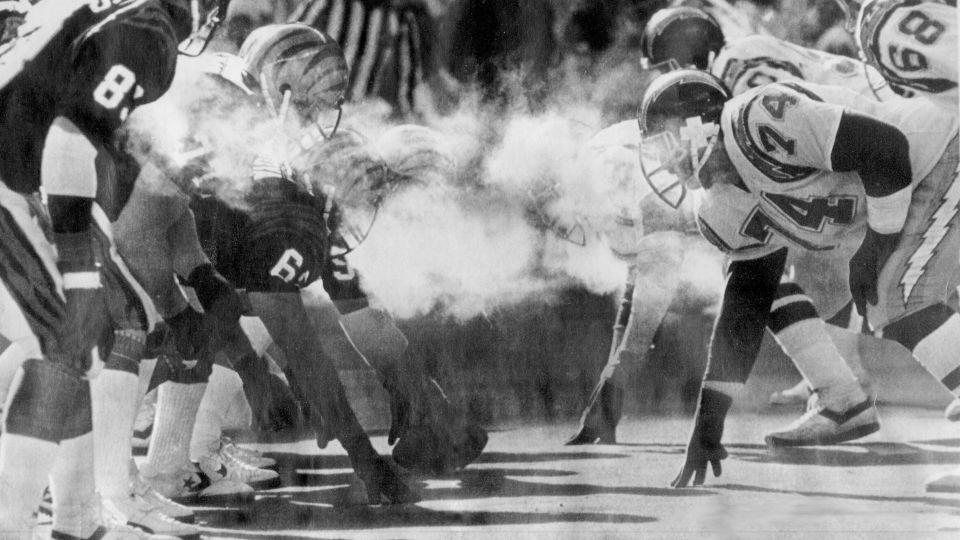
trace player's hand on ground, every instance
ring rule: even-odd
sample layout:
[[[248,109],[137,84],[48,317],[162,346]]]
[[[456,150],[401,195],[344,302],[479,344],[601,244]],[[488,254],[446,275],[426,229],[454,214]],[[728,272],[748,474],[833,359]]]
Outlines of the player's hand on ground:
[[[849,262],[849,283],[852,296],[858,312],[863,317],[866,313],[867,304],[877,305],[878,301],[878,291],[877,286],[880,273],[889,258],[895,250],[899,238],[899,234],[881,234],[868,227],[866,235],[860,247]]]
[[[707,465],[711,467],[715,477],[719,477],[722,471],[720,462],[729,455],[721,443],[725,418],[732,401],[731,397],[721,392],[706,387],[701,390],[694,428],[687,449],[684,463],[679,473],[671,483],[671,487],[680,488],[688,486],[692,478],[694,486],[702,485],[706,479]]]
[[[718,478],[722,473],[721,461],[729,455],[722,444],[710,445],[704,445],[702,441],[698,441],[695,434],[688,446],[684,463],[679,473],[671,482],[671,486],[675,488],[688,487],[692,478],[694,486],[704,485],[708,464],[712,469],[713,475]]]

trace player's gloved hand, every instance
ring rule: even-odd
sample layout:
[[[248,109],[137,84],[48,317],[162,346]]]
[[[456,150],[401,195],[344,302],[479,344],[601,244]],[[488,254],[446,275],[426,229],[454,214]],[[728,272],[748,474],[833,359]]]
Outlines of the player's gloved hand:
[[[849,262],[849,284],[852,296],[858,312],[862,316],[866,315],[867,304],[877,305],[878,301],[878,279],[881,271],[889,258],[895,250],[899,239],[899,234],[881,234],[868,227],[866,235],[860,247]]]
[[[58,342],[51,350],[51,355],[82,371],[89,369],[89,353],[98,340],[109,323],[106,302],[96,255],[95,243],[90,230],[74,233],[59,233],[55,235],[55,241],[58,251],[58,260],[57,265],[63,278],[63,289],[66,302],[63,322],[58,329]]]
[[[209,338],[217,340],[229,340],[232,333],[240,331],[239,320],[243,312],[243,304],[234,286],[221,275],[209,264],[204,264],[194,269],[185,283],[194,289],[200,302],[204,309],[203,330]]]
[[[165,319],[169,332],[166,339],[176,349],[176,355],[183,359],[196,360],[207,345],[208,340],[202,326],[203,315],[198,312],[188,305],[185,309],[173,316]]]
[[[679,473],[671,482],[671,487],[680,488],[688,486],[692,477],[694,486],[703,485],[708,464],[712,467],[714,476],[719,477],[721,473],[721,461],[729,455],[721,443],[725,417],[733,399],[725,394],[703,387],[700,396],[700,401],[696,415],[695,426],[687,448],[685,461]]]

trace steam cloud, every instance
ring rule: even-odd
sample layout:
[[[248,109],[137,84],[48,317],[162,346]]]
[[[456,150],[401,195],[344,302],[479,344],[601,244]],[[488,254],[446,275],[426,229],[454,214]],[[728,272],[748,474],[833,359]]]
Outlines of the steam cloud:
[[[590,156],[584,146],[604,124],[602,110],[591,101],[592,81],[566,85],[579,93],[555,96],[544,112],[493,114],[479,105],[475,96],[465,96],[454,113],[430,120],[429,126],[443,134],[445,149],[456,158],[460,173],[446,185],[408,189],[392,197],[384,206],[368,239],[348,257],[358,270],[368,293],[397,318],[407,318],[437,310],[460,319],[486,314],[498,308],[533,299],[550,302],[562,288],[577,284],[597,293],[612,293],[623,284],[627,266],[613,255],[602,232],[617,211],[618,186]],[[174,161],[183,158],[186,140],[199,138],[210,151],[211,175],[231,181],[219,187],[219,196],[238,205],[250,180],[249,165],[258,154],[288,161],[299,151],[274,119],[255,107],[237,107],[235,97],[189,65],[179,69],[173,88],[160,101],[137,110],[128,122],[135,146]],[[349,106],[344,113],[344,126],[360,132],[373,140],[390,127],[387,107],[375,102]],[[543,226],[545,221],[581,227],[586,244],[581,246],[562,240]],[[532,200],[540,200],[538,211],[531,212]]]

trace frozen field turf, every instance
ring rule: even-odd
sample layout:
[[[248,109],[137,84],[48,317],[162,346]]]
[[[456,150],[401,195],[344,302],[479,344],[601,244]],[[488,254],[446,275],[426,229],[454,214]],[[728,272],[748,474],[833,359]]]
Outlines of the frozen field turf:
[[[925,493],[924,479],[960,465],[960,426],[948,424],[937,409],[883,407],[881,431],[857,443],[769,453],[762,443],[763,433],[791,420],[794,410],[754,414],[736,413],[728,419],[725,440],[730,454],[720,478],[709,477],[705,487],[676,490],[667,485],[680,466],[691,422],[681,417],[626,418],[619,431],[620,445],[565,447],[561,443],[575,429],[572,421],[554,425],[508,426],[491,432],[490,442],[482,458],[455,477],[415,478],[423,499],[419,504],[369,507],[349,505],[351,475],[347,458],[336,442],[320,452],[312,442],[254,445],[278,460],[285,487],[259,492],[255,504],[246,508],[204,508],[198,516],[208,536],[244,538],[520,538],[532,537],[733,538],[960,538],[960,495]],[[388,451],[383,435],[373,439],[380,452]]]

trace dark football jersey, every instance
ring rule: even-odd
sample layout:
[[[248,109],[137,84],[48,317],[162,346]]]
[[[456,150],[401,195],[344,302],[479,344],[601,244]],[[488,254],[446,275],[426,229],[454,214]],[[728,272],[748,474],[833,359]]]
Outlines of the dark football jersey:
[[[22,193],[36,192],[40,184],[40,165],[45,138],[52,121],[59,116],[69,119],[96,144],[107,145],[114,132],[136,106],[153,101],[167,90],[173,78],[177,52],[177,40],[170,17],[157,0],[104,0],[85,2],[44,2],[34,7],[38,14],[30,14],[18,31],[19,37],[0,49],[0,142],[0,178],[9,188]]]
[[[321,272],[329,257],[329,234],[325,221],[323,198],[315,196],[297,183],[282,178],[266,178],[257,181],[239,208],[213,197],[196,197],[191,205],[195,215],[201,244],[218,271],[238,287],[257,292],[272,292],[295,291],[321,278]]]

